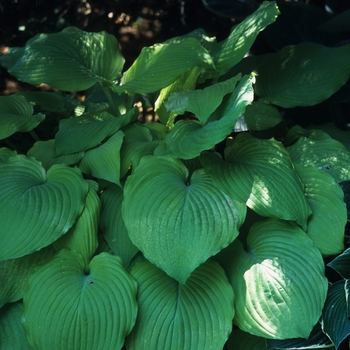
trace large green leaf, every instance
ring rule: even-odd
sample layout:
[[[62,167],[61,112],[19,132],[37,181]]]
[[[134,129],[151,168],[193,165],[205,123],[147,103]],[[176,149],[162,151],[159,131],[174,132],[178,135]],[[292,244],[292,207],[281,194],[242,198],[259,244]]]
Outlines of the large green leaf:
[[[200,157],[205,170],[211,177],[214,183],[225,192],[242,202],[262,216],[273,217],[281,219],[295,221],[305,228],[311,211],[304,195],[302,183],[296,173],[288,155],[283,146],[278,142],[272,139],[268,140],[257,139],[247,133],[241,133],[225,150],[225,161],[214,154],[207,153]]]
[[[232,319],[234,315],[233,301],[234,297],[232,289],[222,268],[215,262],[209,260],[196,269],[184,285],[181,285],[162,271],[147,261],[139,263],[132,269],[131,273],[138,283],[138,296],[139,311],[137,321],[134,328],[126,342],[127,349],[134,350],[170,350],[174,349],[189,350],[205,350],[214,349],[221,350],[232,328]]]
[[[118,132],[112,135],[106,142],[99,146],[93,149],[86,151],[82,159],[79,164],[79,168],[81,169],[83,173],[120,185],[120,149],[123,142],[124,133],[122,131],[118,131]]]
[[[103,112],[98,114],[85,114],[79,117],[65,119],[61,120],[58,133],[57,133],[55,138],[57,155],[67,154],[84,151],[95,147],[108,137],[114,134],[123,126],[137,119],[138,115],[138,108],[133,108],[120,117],[116,117],[107,112]]]
[[[0,132],[0,140],[6,138],[10,136],[16,132],[24,132],[32,130],[36,127],[45,119],[45,115],[41,114],[41,113],[33,115],[33,107],[23,96],[17,95],[12,95],[10,96],[4,96],[0,97],[0,121],[1,125]]]
[[[186,167],[178,160],[166,157],[145,156],[140,162],[134,173],[128,177],[124,188],[123,217],[131,240],[143,253],[147,259],[162,269],[169,275],[183,284],[198,266],[232,242],[238,236],[238,229],[244,220],[246,211],[245,205],[236,201],[222,192],[214,186],[208,175],[201,169],[194,172],[190,178]]]
[[[235,89],[223,102],[211,116],[214,119],[209,119],[208,123],[203,126],[199,122],[192,120],[181,120],[175,124],[174,128],[166,136],[166,142],[168,154],[175,158],[188,159],[197,157],[202,151],[210,149],[216,144],[224,140],[233,130],[237,120],[244,112],[246,107],[253,101],[254,97],[253,89],[252,85],[255,80],[254,75],[248,75],[243,77],[239,84]]]
[[[0,148],[0,163],[5,163],[8,159],[17,155],[17,151],[12,150],[5,147],[1,147],[3,148]]]
[[[346,282],[342,280],[343,281],[338,281],[331,285],[329,288],[327,299],[322,313],[322,326],[323,330],[328,336],[334,344],[336,349],[338,349],[340,345],[350,333],[350,320],[347,313],[347,305],[348,301],[346,296],[345,287]]]
[[[347,212],[342,189],[334,180],[331,176],[311,166],[305,167],[296,165],[297,172],[305,186],[305,196],[311,208],[312,212],[307,225],[307,234],[313,240],[315,245],[324,256],[334,255],[338,254],[344,250],[344,231],[347,220]]]
[[[33,85],[38,85],[45,83],[55,88],[66,91],[73,91],[86,90],[98,82],[110,84],[116,79],[121,72],[124,64],[124,59],[120,52],[118,43],[114,35],[108,34],[106,32],[94,33],[85,32],[74,27],[68,27],[58,33],[50,34],[39,34],[29,40],[23,48],[16,48],[0,58],[0,64],[8,69],[9,73],[13,75],[20,80]]]
[[[132,329],[136,320],[137,309],[136,296],[137,285],[133,278],[123,268],[120,258],[104,253],[94,257],[91,262],[89,271],[84,270],[84,261],[79,253],[64,249],[59,252],[49,263],[37,269],[35,273],[29,279],[27,292],[24,297],[24,311],[22,319],[30,344],[37,349],[77,349],[96,350],[121,349],[126,336]]]
[[[287,149],[293,162],[305,166],[310,165],[331,175],[337,183],[350,179],[350,153],[343,144],[331,138],[325,133],[319,130],[311,130],[307,132],[309,136],[303,136],[298,139],[298,141],[291,146],[287,147]],[[292,128],[289,133],[294,133],[295,128]]]
[[[85,265],[87,267],[96,250],[98,245],[98,224],[101,207],[101,203],[97,194],[98,186],[97,182],[89,181],[89,191],[87,195],[84,209],[77,221],[69,230],[69,231],[52,244],[56,250],[67,248],[79,252],[85,261]]]
[[[15,349],[25,350],[29,350],[33,349],[29,344],[25,331],[21,323],[21,317],[23,310],[23,305],[22,300],[18,302],[9,304],[0,309],[0,349],[17,350]]]
[[[222,262],[234,291],[236,312],[234,322],[241,329],[255,335],[267,338],[277,339],[296,338],[307,338],[320,317],[327,293],[328,283],[324,273],[324,263],[320,253],[311,240],[299,227],[280,220],[269,219],[254,224],[247,238],[246,247],[237,239],[231,246],[226,259]]]
[[[217,45],[211,50],[215,63],[220,75],[225,74],[228,70],[239,62],[250,49],[260,31],[275,21],[279,13],[279,11],[275,1],[264,1],[259,8],[252,14],[246,18],[239,24],[235,26],[228,38]]]
[[[126,268],[129,267],[131,260],[139,250],[131,241],[130,239],[122,217],[122,212],[123,190],[118,186],[114,185],[110,185],[102,192],[101,196],[102,212],[101,210],[100,226],[103,236],[112,250],[116,255],[120,256]]]
[[[336,48],[331,48],[309,42],[296,45],[287,46],[277,53],[267,56],[260,65],[257,70],[259,74],[255,88],[257,93],[263,102],[274,104],[285,108],[289,108],[299,106],[309,106],[317,104],[328,98],[342,86],[348,79],[350,75],[350,63],[348,59],[350,52],[350,45],[346,45]]]
[[[52,243],[65,233],[75,222],[83,209],[88,189],[88,184],[83,178],[79,169],[68,167],[64,165],[55,165],[46,172],[39,162],[32,158],[27,158],[21,154],[11,158],[5,163],[0,164],[0,176],[2,187],[0,194],[0,232],[2,244],[0,246],[0,260],[4,260],[23,256],[40,249]]]
[[[7,303],[18,301],[23,298],[27,285],[28,278],[34,271],[36,267],[49,261],[55,252],[53,248],[50,246],[37,252],[25,256],[21,258],[4,260],[0,262],[0,280],[3,284],[0,290],[0,307]]]
[[[84,155],[83,151],[79,152],[61,155],[58,156],[56,153],[56,149],[55,140],[49,140],[45,141],[37,141],[32,148],[28,149],[27,156],[29,157],[33,157],[42,163],[42,165],[47,171],[53,164],[59,164],[74,165],[78,163]]]
[[[211,85],[203,89],[175,92],[171,93],[164,105],[169,110],[177,114],[184,114],[184,112],[191,112],[197,117],[202,125],[206,124],[207,121],[210,116],[220,105],[225,95],[232,93],[241,77],[240,74],[230,79]]]
[[[210,69],[215,70],[212,58],[206,49],[202,46],[198,40],[192,37],[190,37],[171,42],[159,44],[143,48],[140,54],[129,69],[124,73],[119,86],[114,86],[114,90],[118,92],[128,91],[136,93],[148,93],[157,91],[169,85],[179,78],[182,74],[192,67],[197,66]]]
[[[20,96],[24,96],[28,102],[33,103],[40,106],[42,110],[50,112],[61,113],[66,111],[65,103],[68,98],[63,96],[56,92],[34,91],[27,91],[25,92],[19,92],[18,95]]]

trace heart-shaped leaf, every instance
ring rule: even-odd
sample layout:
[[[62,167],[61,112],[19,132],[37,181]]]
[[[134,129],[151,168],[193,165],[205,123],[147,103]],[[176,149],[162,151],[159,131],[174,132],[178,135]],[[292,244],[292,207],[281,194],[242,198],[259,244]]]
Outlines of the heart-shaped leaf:
[[[116,117],[107,112],[103,112],[98,114],[85,114],[79,117],[65,119],[61,120],[58,133],[57,133],[55,138],[56,146],[56,154],[59,155],[67,154],[84,151],[95,147],[108,137],[114,134],[123,126],[137,119],[138,115],[138,108],[133,108],[120,117]]]
[[[33,115],[33,107],[23,96],[17,95],[5,96],[0,97],[0,121],[1,125],[0,134],[0,140],[6,138],[10,136],[16,132],[24,132],[32,130],[36,127],[45,119],[45,115],[40,113]]]
[[[121,131],[119,131],[114,134],[104,143],[100,146],[85,152],[84,156],[80,162],[79,167],[83,173],[120,185],[120,149],[123,142],[124,133]]]
[[[97,248],[98,244],[98,223],[100,214],[101,204],[99,197],[97,194],[98,189],[98,185],[96,182],[89,180],[89,190],[87,195],[84,209],[77,221],[69,230],[69,231],[53,243],[53,247],[57,250],[68,248],[76,251],[80,253],[85,261],[85,266],[87,267]]]
[[[296,165],[297,172],[305,186],[305,196],[311,208],[312,212],[307,225],[307,234],[313,240],[315,245],[324,256],[334,255],[338,254],[344,250],[344,231],[347,220],[347,212],[342,189],[334,180],[331,176],[311,166],[305,167]]]
[[[202,169],[194,172],[190,178],[186,167],[178,160],[167,157],[144,156],[140,162],[134,173],[128,177],[124,189],[123,218],[131,240],[143,253],[147,259],[162,269],[169,275],[183,284],[198,266],[232,242],[238,236],[238,229],[244,220],[246,211],[245,205],[234,200],[215,187],[209,177]]]
[[[0,193],[0,235],[3,243],[0,247],[0,260],[12,259],[29,254],[50,244],[68,231],[83,210],[88,189],[88,184],[83,178],[79,169],[68,167],[64,165],[54,165],[46,172],[39,162],[32,158],[28,158],[22,155],[18,155],[11,158],[5,163],[0,164],[0,177],[2,184],[2,189]]]
[[[225,150],[225,161],[214,154],[202,154],[201,160],[205,170],[211,177],[214,183],[224,191],[238,200],[247,204],[247,206],[262,216],[273,217],[286,220],[292,220],[297,222],[305,228],[311,210],[304,195],[302,183],[296,173],[288,155],[283,146],[278,142],[272,139],[268,140],[257,139],[247,133],[241,133]]]
[[[19,302],[8,304],[1,308],[0,317],[0,349],[12,349],[31,350],[33,349],[28,342],[26,334],[24,329],[21,323],[21,318],[23,310],[23,304],[21,300]]]
[[[122,211],[123,191],[119,186],[111,185],[102,191],[101,198],[102,208],[100,222],[100,227],[104,237],[108,244],[108,245],[116,255],[120,256],[123,261],[125,268],[129,267],[131,260],[139,250],[131,241],[130,239],[122,217]]]
[[[37,349],[121,349],[126,336],[132,329],[136,320],[137,309],[136,298],[137,285],[133,278],[123,269],[121,259],[103,252],[91,260],[89,272],[84,270],[84,261],[80,254],[74,251],[63,249],[47,264],[37,269],[35,273],[29,279],[27,292],[24,297],[24,311],[22,319],[30,344]]]
[[[0,58],[0,64],[8,69],[9,73],[13,75],[20,80],[33,85],[38,85],[45,83],[55,88],[66,91],[75,91],[86,90],[98,82],[110,84],[116,79],[121,72],[124,64],[124,59],[120,52],[118,43],[114,35],[108,34],[106,32],[94,33],[86,32],[74,27],[68,27],[58,33],[48,34],[39,34],[29,40],[23,48],[10,49],[8,53]]]
[[[350,279],[350,247],[343,252],[343,253],[339,255],[329,263],[326,265],[329,266],[339,273],[344,279]]]
[[[222,268],[215,262],[209,260],[196,269],[184,285],[181,285],[149,262],[145,261],[139,263],[132,269],[131,273],[138,283],[138,297],[139,311],[136,324],[126,343],[127,348],[131,350],[150,349],[166,349],[199,350],[215,349],[222,350],[232,328],[232,319],[234,314],[232,289]]]
[[[307,338],[320,317],[327,293],[328,282],[324,274],[324,263],[320,253],[311,240],[298,226],[274,219],[270,219],[253,224],[247,239],[246,247],[237,239],[229,248],[222,263],[226,271],[234,291],[236,315],[233,322],[241,329],[252,334],[266,338],[278,339],[295,338]]]

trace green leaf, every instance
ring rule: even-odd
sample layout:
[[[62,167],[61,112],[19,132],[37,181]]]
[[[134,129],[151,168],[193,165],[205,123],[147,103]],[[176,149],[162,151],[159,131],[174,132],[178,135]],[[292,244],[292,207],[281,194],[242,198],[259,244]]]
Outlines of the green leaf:
[[[329,263],[326,265],[329,266],[339,273],[344,279],[350,279],[350,248],[348,248],[341,254],[334,259]]]
[[[336,349],[338,349],[340,345],[350,333],[350,320],[347,314],[347,302],[345,290],[345,281],[337,281],[329,287],[329,289],[327,297],[322,314],[322,326],[323,330],[328,336],[334,344]]]
[[[298,174],[305,186],[305,196],[311,208],[312,212],[307,225],[307,234],[313,241],[316,247],[319,249],[323,256],[336,255],[344,250],[344,231],[347,220],[347,212],[342,189],[334,180],[331,176],[312,167],[304,167],[296,165],[296,169]]]
[[[123,218],[131,240],[140,249],[147,259],[162,269],[170,276],[184,284],[191,274],[198,266],[232,242],[238,236],[238,229],[244,220],[246,209],[245,205],[237,202],[216,188],[202,169],[195,171],[190,178],[186,167],[178,160],[167,157],[144,156],[140,162],[134,173],[128,177],[124,189],[124,199],[122,208]]]
[[[127,126],[123,129],[125,135],[122,146],[120,152],[120,168],[120,177],[122,178],[126,175],[129,170],[131,166],[135,167],[143,156],[148,155],[152,155],[155,148],[159,145],[160,141],[153,141],[151,130],[144,125],[134,123]]]
[[[35,273],[30,277],[27,291],[24,298],[24,311],[22,319],[30,344],[36,349],[98,349],[121,349],[126,336],[132,329],[136,320],[137,309],[136,298],[137,284],[129,274],[123,268],[120,258],[104,253],[94,257],[90,264],[90,271],[84,271],[84,261],[79,253],[68,250],[61,250],[49,263],[37,269]]]
[[[57,155],[67,154],[84,151],[95,147],[108,137],[114,134],[123,126],[128,124],[137,119],[138,115],[138,108],[133,108],[125,114],[119,117],[115,117],[106,111],[99,114],[85,114],[79,117],[60,120],[59,132],[57,133],[55,138]]]
[[[98,244],[98,223],[100,215],[101,203],[97,193],[98,187],[97,182],[89,181],[89,190],[87,195],[84,209],[77,221],[69,230],[69,231],[52,244],[56,250],[67,248],[79,252],[85,261],[85,266],[87,267],[97,248]]]
[[[137,264],[130,273],[138,281],[138,296],[139,312],[135,327],[126,341],[126,347],[131,350],[156,349],[206,350],[213,349],[221,350],[231,331],[234,312],[233,304],[234,296],[225,274],[219,264],[209,260],[195,270],[185,284],[181,285],[149,262],[145,261]]]
[[[254,13],[247,17],[233,29],[229,37],[215,46],[211,52],[214,58],[215,63],[220,76],[224,74],[232,67],[242,60],[244,56],[250,49],[260,31],[275,21],[279,13],[279,11],[275,1],[264,1]]]
[[[119,187],[115,185],[110,185],[102,192],[101,196],[102,212],[101,210],[100,226],[103,236],[112,250],[114,254],[118,255],[122,260],[126,268],[129,267],[131,260],[139,250],[131,241],[130,239],[122,217],[122,212],[123,190]]]
[[[22,301],[13,303],[6,305],[1,309],[0,314],[0,348],[5,350],[6,349],[14,349],[29,350],[33,349],[29,344],[25,331],[21,323],[21,317],[23,310],[23,305]]]
[[[202,70],[200,67],[195,66],[189,69],[182,74],[178,79],[168,86],[164,88],[160,91],[159,95],[155,103],[155,111],[159,117],[159,120],[164,124],[168,125],[169,127],[173,127],[175,116],[176,118],[177,113],[170,111],[165,107],[165,103],[171,93],[174,93],[179,91],[194,90],[195,88],[198,77]]]
[[[283,119],[280,113],[277,108],[271,105],[258,101],[254,101],[251,105],[247,106],[246,110],[244,114],[244,118],[249,130],[266,130],[274,127],[284,120]]]
[[[28,102],[33,103],[40,106],[44,110],[50,112],[54,112],[58,113],[61,112],[61,113],[66,111],[65,100],[64,96],[57,95],[57,93],[48,92],[40,91],[28,91],[24,92],[19,92],[17,95],[25,97]]]
[[[260,215],[263,216],[295,221],[306,229],[307,220],[311,212],[310,208],[304,195],[302,183],[296,173],[287,152],[281,144],[273,139],[267,140],[257,139],[247,133],[241,133],[225,150],[225,161],[213,154],[202,154],[201,160],[205,170],[210,176],[215,184],[223,191],[249,207]]]
[[[237,240],[231,245],[229,258],[222,262],[234,291],[236,312],[234,322],[239,328],[254,335],[274,339],[299,338],[307,338],[320,317],[327,293],[328,283],[324,273],[324,263],[320,253],[311,240],[299,227],[280,220],[270,219],[253,224],[248,236],[246,248]]]
[[[339,142],[330,138],[326,133],[318,130],[312,130],[308,132],[308,136],[303,136],[299,138],[299,140],[287,149],[293,162],[305,166],[309,165],[326,172],[328,174],[333,177],[337,183],[350,179],[350,152]],[[293,127],[288,133],[293,133]]]
[[[10,96],[4,96],[0,97],[0,121],[1,125],[0,134],[0,140],[6,138],[10,136],[16,132],[26,132],[31,130],[38,126],[45,118],[45,115],[41,114],[41,113],[33,115],[33,107],[23,96],[17,95],[12,95]]]
[[[208,86],[207,88],[190,91],[172,92],[164,105],[169,110],[177,114],[184,114],[185,111],[193,113],[199,120],[202,125],[206,123],[211,114],[219,107],[225,95],[233,92],[238,82],[241,78],[240,74],[231,79]]]
[[[0,245],[0,260],[12,259],[29,254],[50,244],[68,231],[83,210],[88,189],[88,185],[82,176],[80,170],[62,165],[54,165],[46,173],[38,161],[32,158],[27,158],[21,154],[9,159],[6,163],[0,164],[0,177],[2,184],[2,189],[0,193],[0,233],[2,242],[7,243]]]
[[[17,155],[17,152],[12,150],[5,147],[1,147],[3,148],[0,148],[0,163],[5,163],[8,159]]]
[[[192,120],[187,121],[181,120],[175,124],[174,128],[166,136],[166,142],[168,154],[175,158],[188,159],[197,157],[202,151],[210,149],[216,144],[224,140],[233,130],[237,120],[244,112],[247,105],[253,101],[254,95],[252,85],[255,79],[252,75],[242,77],[242,79],[231,95],[230,94],[212,115],[213,120],[210,119],[206,125],[202,126],[199,122]],[[215,120],[217,116],[219,119]]]
[[[266,350],[266,341],[264,338],[255,336],[239,329],[234,329],[231,334],[228,340],[227,345],[227,350]]]
[[[208,52],[200,43],[197,39],[190,37],[167,43],[157,44],[150,47],[143,48],[140,54],[129,69],[124,73],[119,86],[114,86],[114,90],[120,93],[126,91],[137,93],[149,93],[157,91],[169,85],[175,81],[185,72],[189,69],[195,66],[215,70],[212,58]]]
[[[36,267],[49,261],[55,252],[50,246],[37,252],[25,256],[21,258],[0,261],[0,280],[4,282],[0,290],[0,307],[7,303],[15,302],[23,298],[27,285],[28,278],[34,271]],[[1,343],[1,336],[0,341]]]
[[[255,88],[256,93],[260,96],[262,102],[274,104],[285,108],[289,108],[299,106],[311,106],[320,103],[329,97],[343,86],[350,76],[350,64],[348,58],[350,51],[350,44],[335,48],[331,48],[310,42],[295,45],[291,45],[287,46],[277,53],[267,56],[260,65],[257,70],[259,74]]]
[[[32,148],[28,149],[27,156],[29,157],[33,157],[42,163],[42,165],[47,171],[53,164],[59,164],[74,165],[78,163],[84,155],[83,151],[79,152],[61,155],[56,155],[56,149],[55,140],[48,140],[46,141],[37,141]]]
[[[79,167],[85,175],[86,174],[91,175],[98,178],[103,179],[116,184],[120,186],[120,149],[123,142],[124,133],[122,131],[118,131],[109,138],[106,142],[99,146],[93,149],[86,151],[82,159],[79,164]]]
[[[50,34],[39,34],[29,40],[23,48],[10,49],[8,53],[0,58],[0,64],[6,68],[13,75],[18,79],[33,85],[38,85],[45,83],[57,89],[67,91],[75,91],[86,90],[98,82],[106,84],[112,84],[112,81],[118,77],[122,70],[124,63],[124,59],[120,52],[118,42],[114,36],[105,32],[93,33],[85,32],[74,27],[68,27],[58,33]]]

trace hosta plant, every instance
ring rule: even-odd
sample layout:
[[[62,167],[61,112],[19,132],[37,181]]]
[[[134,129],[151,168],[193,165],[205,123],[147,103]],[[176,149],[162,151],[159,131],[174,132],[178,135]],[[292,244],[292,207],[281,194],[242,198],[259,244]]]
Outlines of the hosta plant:
[[[254,72],[243,74],[237,70],[259,33],[276,19],[279,13],[275,2],[264,2],[259,9],[233,28],[229,37],[220,43],[200,30],[143,49],[131,67],[124,71],[124,60],[115,37],[104,32],[90,33],[70,27],[58,33],[37,35],[20,48],[13,48],[0,58],[0,64],[19,80],[35,85],[43,83],[52,86],[52,92],[24,92],[0,98],[0,136],[3,146],[0,150],[0,236],[0,263],[1,287],[0,348],[71,349],[261,349],[291,346],[338,347],[350,331],[345,327],[340,335],[334,325],[334,316],[327,308],[336,292],[347,285],[347,280],[330,287],[326,277],[324,259],[343,252],[347,212],[343,189],[339,184],[350,180],[350,152],[344,145],[323,131],[295,126],[281,139],[257,137],[256,131],[269,130],[283,121],[281,109],[312,105],[330,97],[350,76],[349,45],[332,49],[313,43],[291,46],[261,59]],[[233,132],[243,116],[250,132]],[[348,323],[347,300],[337,304]],[[143,113],[148,107],[155,111],[151,119]],[[326,81],[319,73],[326,66]],[[26,147],[31,136],[37,141]]]

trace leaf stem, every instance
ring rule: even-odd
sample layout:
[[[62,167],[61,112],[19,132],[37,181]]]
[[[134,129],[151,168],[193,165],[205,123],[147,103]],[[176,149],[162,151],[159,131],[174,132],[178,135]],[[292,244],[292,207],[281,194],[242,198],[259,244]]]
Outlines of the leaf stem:
[[[118,107],[115,102],[115,101],[112,96],[111,93],[110,89],[106,87],[101,84],[103,90],[107,98],[109,103],[113,110],[113,112],[117,115],[115,116],[120,116],[119,109],[118,111]]]
[[[40,139],[34,130],[30,130],[29,133],[31,135],[35,141],[40,141]]]

